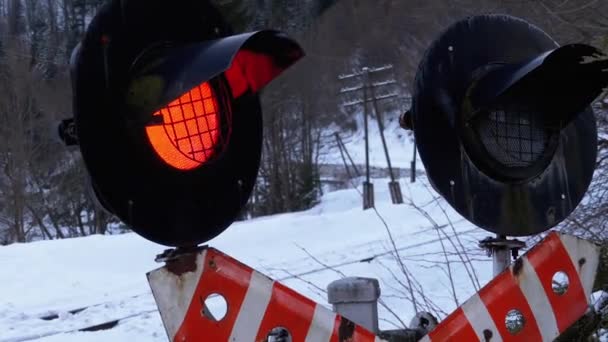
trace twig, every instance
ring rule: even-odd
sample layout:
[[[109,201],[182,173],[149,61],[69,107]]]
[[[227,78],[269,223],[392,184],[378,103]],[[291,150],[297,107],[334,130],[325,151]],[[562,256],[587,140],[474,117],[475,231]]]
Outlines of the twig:
[[[418,312],[418,307],[417,302],[414,295],[412,287],[412,283],[409,272],[400,257],[398,248],[397,247],[391,231],[388,225],[384,219],[375,207],[372,207],[374,211],[379,218],[383,224],[385,228],[389,238],[390,244],[391,242],[393,252],[395,253],[395,257],[408,283],[409,289],[411,293],[412,299],[412,303],[414,308],[414,312]]]
[[[304,248],[296,243],[296,246],[299,248],[311,258],[311,259],[327,269],[331,270],[338,274],[343,278],[347,277],[346,276],[343,272],[323,262],[310,253]]]
[[[323,297],[323,294],[327,294],[327,291],[319,286],[308,280],[304,279],[303,278],[299,276],[294,274],[287,270],[282,270],[286,273],[290,275],[292,279],[295,279],[303,282],[313,287],[319,291],[321,292],[316,292],[316,293],[319,297]]]
[[[460,245],[463,249],[462,253],[460,253],[458,248],[449,236],[441,229],[437,229],[437,231],[441,232],[444,236],[450,243],[454,249],[459,257],[476,291],[478,291],[481,287],[478,278],[470,261],[465,258],[462,254],[467,254],[461,242]],[[424,216],[434,227],[439,227],[439,225],[432,217],[428,212],[421,207],[417,206],[412,200],[409,204],[411,206]],[[456,236],[458,235],[449,217],[442,207],[439,206],[442,210],[452,228],[453,231]]]
[[[384,302],[382,298],[379,298],[378,300],[378,304],[379,304],[386,310],[394,317],[398,320],[401,325],[402,328],[407,328],[407,326],[395,312]]]

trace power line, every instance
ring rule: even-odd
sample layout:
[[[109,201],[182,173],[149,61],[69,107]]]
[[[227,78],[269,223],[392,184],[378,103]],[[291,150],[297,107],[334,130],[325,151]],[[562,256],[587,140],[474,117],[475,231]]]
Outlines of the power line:
[[[347,261],[331,265],[329,265],[329,268],[336,268],[350,265],[360,263],[368,263],[380,257],[392,254],[395,251],[391,250],[392,251],[388,251],[367,256],[359,259]],[[318,268],[281,278],[277,278],[276,281],[283,281],[293,279],[295,279],[299,277],[322,272],[329,270],[326,266],[322,268]],[[401,251],[412,248],[415,248],[439,242],[443,238],[439,238],[431,240],[411,245],[401,247],[397,248],[397,251]],[[477,228],[475,228],[459,232],[459,234],[465,234],[473,232],[477,230]],[[441,227],[448,226],[445,225]]]

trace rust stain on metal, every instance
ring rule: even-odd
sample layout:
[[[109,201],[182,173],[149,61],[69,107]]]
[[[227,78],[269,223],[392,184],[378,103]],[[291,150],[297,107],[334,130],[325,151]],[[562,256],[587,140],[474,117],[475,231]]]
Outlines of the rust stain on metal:
[[[515,277],[519,277],[521,272],[523,268],[523,260],[524,259],[520,258],[516,260],[513,265],[512,272]]]
[[[209,268],[210,268],[215,271],[216,269],[217,271],[217,264],[214,259],[215,258],[211,258],[208,263]]]
[[[196,269],[196,264],[197,254],[193,253],[185,254],[177,258],[167,261],[166,264],[167,270],[172,273],[179,277],[188,272],[194,272]]]
[[[339,337],[339,342],[354,342],[353,337],[355,329],[355,324],[351,321],[343,317],[341,319],[338,333]]]

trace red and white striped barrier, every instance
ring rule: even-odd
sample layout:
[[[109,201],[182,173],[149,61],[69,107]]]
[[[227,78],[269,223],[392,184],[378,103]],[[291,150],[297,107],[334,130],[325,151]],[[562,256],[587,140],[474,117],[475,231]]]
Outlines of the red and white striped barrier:
[[[374,334],[228,256],[212,248],[205,248],[167,262],[166,266],[148,273],[149,282],[170,340],[175,342],[198,341],[265,341],[272,330],[279,327],[286,329],[294,342],[355,342],[382,341]],[[599,260],[599,247],[587,241],[553,232],[468,300],[420,341],[426,342],[453,341],[552,341],[587,311]],[[218,321],[204,314],[204,301],[211,295],[221,295],[227,302],[227,313]],[[567,290],[554,291],[552,278],[560,271],[568,277]],[[522,319],[520,328],[516,331],[507,329],[507,315],[515,309]]]
[[[599,247],[589,242],[575,237],[552,232],[546,238],[494,279],[444,320],[421,341],[453,341],[552,341],[584,314],[589,309],[591,292],[599,260]],[[515,331],[507,329],[507,314],[516,309],[523,319],[521,329]],[[565,292],[553,290],[553,276],[561,271],[568,277],[568,286]]]
[[[197,253],[185,256],[167,263],[167,266],[148,273],[148,279],[166,330],[171,341],[179,342],[188,341],[265,341],[269,333],[275,328],[280,327],[289,331],[292,341],[323,342],[355,341],[368,342],[382,341],[372,333],[352,323],[320,305],[224,254],[212,248],[206,248]],[[205,298],[218,293],[226,299],[228,309],[225,316],[219,322],[203,314]]]

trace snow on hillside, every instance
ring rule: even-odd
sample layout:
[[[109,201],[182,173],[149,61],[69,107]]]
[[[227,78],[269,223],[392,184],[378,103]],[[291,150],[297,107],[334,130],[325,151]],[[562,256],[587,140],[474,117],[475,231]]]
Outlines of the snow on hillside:
[[[413,138],[412,133],[401,128],[398,122],[400,113],[394,112],[384,113],[385,117],[385,138],[391,161],[392,167],[409,168],[413,157]],[[365,164],[365,141],[364,128],[362,114],[356,114],[357,131],[345,134],[339,127],[327,128],[327,132],[333,134],[334,131],[339,131],[348,152],[356,164]],[[370,165],[378,167],[387,167],[387,163],[376,118],[370,118],[368,123],[369,135],[369,151]],[[320,162],[324,164],[342,164],[342,157],[332,135],[328,142],[320,149]],[[416,169],[424,170],[418,154]]]
[[[417,210],[408,204],[394,205],[390,203],[386,179],[375,180],[377,210],[361,210],[360,188],[327,193],[319,205],[307,211],[261,218],[233,224],[229,229],[209,244],[321,303],[326,304],[326,295],[322,292],[330,282],[344,275],[374,277],[380,279],[383,303],[398,315],[398,319],[384,307],[380,307],[381,329],[393,328],[402,320],[407,325],[414,312],[403,284],[407,282],[391,248],[386,228],[379,216],[384,219],[393,236],[403,265],[414,278],[419,310],[428,310],[420,291],[432,302],[432,308],[444,315],[456,308],[448,276],[450,271],[454,279],[454,290],[460,303],[475,291],[470,277],[455,250],[462,245],[469,251],[477,278],[482,286],[491,278],[491,262],[476,246],[478,240],[489,235],[465,222],[442,202],[433,200],[432,193],[423,182],[402,183],[403,195],[432,216],[441,229],[432,229],[430,222]],[[134,234],[93,237],[12,245],[0,248],[0,342],[33,340],[42,341],[166,341],[166,337],[144,274],[160,266],[153,261],[155,255],[163,251],[165,247],[151,243]],[[80,329],[117,318],[128,318],[112,329],[94,332],[73,332]],[[58,319],[43,320],[39,317],[57,313]],[[438,234],[453,237],[439,243]],[[69,310],[87,307],[84,311],[72,314]],[[448,253],[447,261],[442,251],[444,247]],[[446,225],[449,216],[454,226]]]

